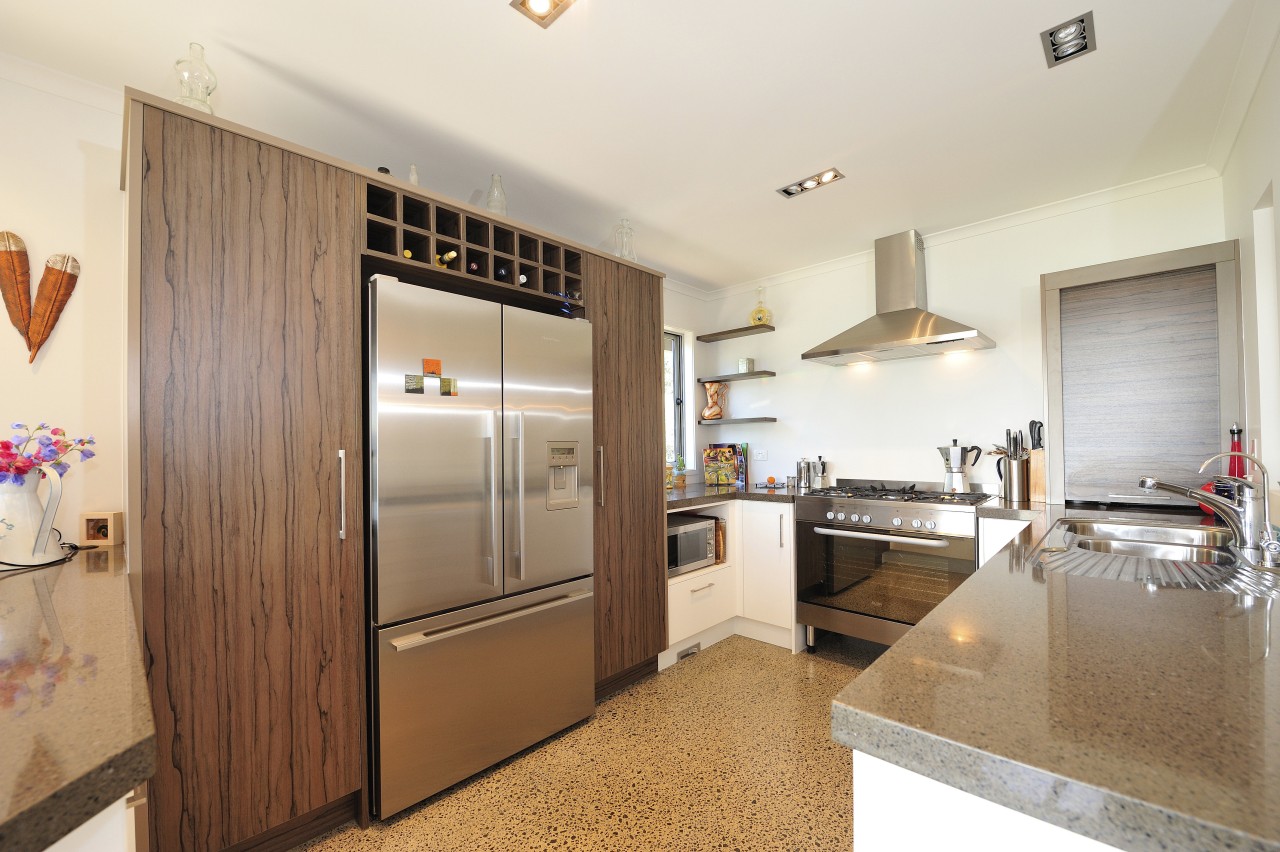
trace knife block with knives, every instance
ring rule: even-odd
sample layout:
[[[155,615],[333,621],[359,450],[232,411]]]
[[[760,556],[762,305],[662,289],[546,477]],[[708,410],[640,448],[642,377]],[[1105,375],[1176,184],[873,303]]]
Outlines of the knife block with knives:
[[[1030,451],[1029,499],[1033,502],[1047,503],[1047,488],[1045,463],[1045,453],[1043,441],[1043,422],[1032,420],[1029,425]]]

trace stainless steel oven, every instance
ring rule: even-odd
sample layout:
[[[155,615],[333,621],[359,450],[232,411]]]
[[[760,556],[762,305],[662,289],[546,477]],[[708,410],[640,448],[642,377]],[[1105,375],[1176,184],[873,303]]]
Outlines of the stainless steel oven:
[[[975,571],[975,513],[973,507],[955,501],[929,504],[923,496],[916,501],[844,499],[838,496],[806,496],[797,501],[796,548],[798,621],[810,627],[828,630],[885,644],[894,643]]]

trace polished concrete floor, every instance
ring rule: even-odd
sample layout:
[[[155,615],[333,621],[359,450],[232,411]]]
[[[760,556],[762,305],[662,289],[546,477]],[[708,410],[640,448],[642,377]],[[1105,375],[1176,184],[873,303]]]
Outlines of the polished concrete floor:
[[[796,654],[742,637],[732,637],[600,703],[593,718],[366,831],[350,823],[300,848],[311,852],[443,850],[651,850],[848,850],[852,848],[850,752],[829,740],[830,699],[883,651],[882,646],[823,634],[817,655]]]

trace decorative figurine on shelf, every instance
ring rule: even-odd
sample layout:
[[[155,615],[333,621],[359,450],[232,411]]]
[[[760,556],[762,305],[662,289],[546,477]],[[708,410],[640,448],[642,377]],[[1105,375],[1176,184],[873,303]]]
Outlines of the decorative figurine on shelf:
[[[706,420],[721,420],[724,415],[725,397],[728,390],[728,384],[721,382],[707,382],[703,384],[708,400],[707,406],[701,411],[701,419]]]
[[[204,60],[204,49],[201,44],[192,42],[189,46],[188,56],[174,63],[180,86],[180,94],[176,102],[208,114],[214,114],[208,99],[217,86],[217,78]]]
[[[758,301],[751,313],[749,323],[751,326],[768,325],[772,323],[772,313],[764,304],[763,298],[764,292],[764,287],[758,288]]]

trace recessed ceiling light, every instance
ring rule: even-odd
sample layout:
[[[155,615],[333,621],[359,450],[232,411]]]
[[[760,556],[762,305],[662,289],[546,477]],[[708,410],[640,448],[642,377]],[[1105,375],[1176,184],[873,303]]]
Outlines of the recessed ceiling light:
[[[1048,66],[1052,67],[1095,50],[1097,46],[1092,10],[1073,19],[1045,30],[1040,37]]]
[[[554,22],[575,0],[512,0],[511,6],[544,28]]]
[[[811,176],[791,183],[777,190],[778,193],[787,198],[794,197],[809,191],[834,182],[845,176],[837,169],[829,168]]]

